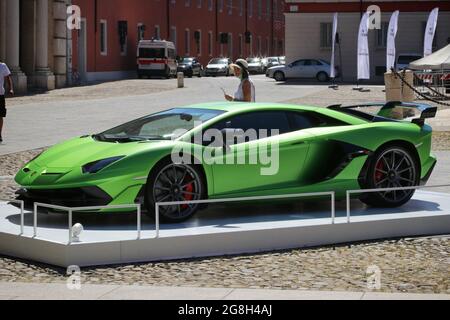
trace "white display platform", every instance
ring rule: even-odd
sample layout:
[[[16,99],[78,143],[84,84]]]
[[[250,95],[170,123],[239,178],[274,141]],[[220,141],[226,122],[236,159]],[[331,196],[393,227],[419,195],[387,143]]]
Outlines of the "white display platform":
[[[68,233],[67,214],[52,213],[48,214],[38,213],[38,222],[37,237],[33,239],[33,213],[26,211],[24,233],[20,235],[20,210],[6,202],[0,202],[0,254],[27,259],[64,267],[71,265],[86,266],[150,261],[261,252],[274,250],[307,247],[395,237],[446,234],[450,234],[450,194],[421,191],[417,191],[413,199],[401,208],[393,209],[381,209],[367,208],[356,199],[351,202],[351,223],[347,223],[345,200],[336,202],[336,214],[335,225],[331,221],[330,200],[318,202],[309,201],[303,202],[297,199],[285,200],[281,202],[269,201],[254,203],[210,205],[207,209],[200,212],[192,219],[185,223],[161,225],[159,237],[155,238],[155,223],[143,214],[141,239],[137,241],[136,213],[99,214],[85,213],[73,213],[73,223],[81,223],[85,228],[80,237],[81,242],[68,244]]]

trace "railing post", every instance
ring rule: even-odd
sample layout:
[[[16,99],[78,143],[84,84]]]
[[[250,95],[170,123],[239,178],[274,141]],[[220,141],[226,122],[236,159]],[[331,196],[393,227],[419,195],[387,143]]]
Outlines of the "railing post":
[[[332,220],[332,224],[335,224],[335,192],[332,192],[331,195],[331,208]]]
[[[141,238],[141,206],[142,205],[138,204],[137,209],[137,240],[140,240]]]
[[[159,205],[157,202],[155,205],[155,224],[156,234],[155,238],[159,238],[159,231],[160,233],[159,226]]]
[[[34,203],[33,220],[33,238],[36,238],[37,236],[37,210],[38,206],[37,203]]]
[[[22,236],[24,233],[24,201],[22,201],[20,202],[21,208],[21,220],[20,235]]]
[[[69,209],[68,212],[68,219],[69,235],[68,244],[70,245],[72,242],[72,209]]]
[[[350,193],[348,190],[346,193],[346,209],[347,219],[347,223],[351,223],[350,214]]]

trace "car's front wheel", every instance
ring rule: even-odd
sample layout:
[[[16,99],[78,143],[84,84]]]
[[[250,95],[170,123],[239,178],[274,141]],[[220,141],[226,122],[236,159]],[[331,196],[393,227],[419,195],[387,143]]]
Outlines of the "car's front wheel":
[[[146,189],[146,203],[148,212],[151,217],[154,217],[156,203],[178,202],[183,202],[199,200],[205,198],[206,190],[202,173],[197,167],[185,164],[175,164],[168,160],[160,163],[153,169],[148,178]],[[182,222],[192,217],[199,208],[199,204],[188,204],[166,205],[159,205],[159,214],[161,222]]]
[[[364,189],[379,189],[400,188],[417,186],[420,181],[419,164],[414,155],[406,148],[399,146],[389,146],[383,148],[375,153],[369,165],[366,176]],[[406,190],[384,191],[364,194],[359,198],[365,203],[374,207],[398,207],[408,202],[414,194],[416,190]]]
[[[316,77],[319,82],[325,82],[329,81],[329,77],[327,73],[325,72],[319,72]]]
[[[276,73],[275,71],[274,78],[277,81],[283,81],[285,80],[285,76],[283,72],[279,71],[277,71]]]

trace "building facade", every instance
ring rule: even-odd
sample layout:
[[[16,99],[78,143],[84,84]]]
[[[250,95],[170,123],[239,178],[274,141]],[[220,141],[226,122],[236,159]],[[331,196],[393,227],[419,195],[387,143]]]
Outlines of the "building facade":
[[[286,0],[285,8],[286,30],[286,58],[289,63],[300,58],[317,58],[331,60],[331,44],[333,13],[338,11],[338,29],[341,55],[337,46],[336,64],[340,66],[345,81],[355,81],[357,77],[357,48],[358,30],[362,12],[366,12],[368,5],[378,5],[381,10],[381,17],[380,30],[369,30],[369,41],[371,76],[372,81],[381,82],[386,69],[386,44],[388,24],[393,11],[400,10],[396,47],[397,54],[423,54],[424,32],[429,13],[434,8],[438,7],[440,9],[434,44],[436,50],[450,43],[450,1],[419,0],[375,1],[345,0]]]
[[[66,21],[67,17],[66,10],[69,0],[0,0],[0,60],[6,62],[11,70],[16,92],[25,93],[28,87],[33,87],[50,90],[56,87],[64,87],[67,83],[67,66],[69,62],[68,53],[68,43],[67,38],[71,36],[66,27]]]
[[[81,29],[72,33],[72,67],[83,80],[105,80],[121,78],[133,75],[136,67],[136,54],[137,44],[140,39],[149,39],[153,38],[174,41],[179,56],[196,56],[204,65],[213,57],[223,56],[235,59],[239,57],[279,55],[284,55],[284,0],[81,0],[73,0],[73,4],[81,7]],[[228,34],[227,41],[221,40],[221,34]]]

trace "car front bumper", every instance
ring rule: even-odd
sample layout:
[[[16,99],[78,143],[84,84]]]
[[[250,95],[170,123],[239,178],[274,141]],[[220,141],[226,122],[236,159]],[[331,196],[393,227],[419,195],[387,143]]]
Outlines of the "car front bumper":
[[[225,69],[205,69],[205,75],[208,76],[221,75],[225,75],[227,74],[227,70]]]

